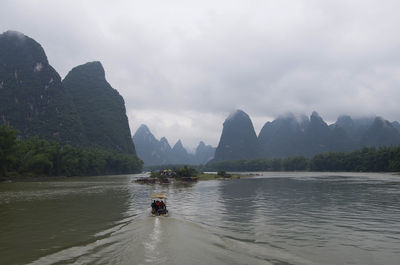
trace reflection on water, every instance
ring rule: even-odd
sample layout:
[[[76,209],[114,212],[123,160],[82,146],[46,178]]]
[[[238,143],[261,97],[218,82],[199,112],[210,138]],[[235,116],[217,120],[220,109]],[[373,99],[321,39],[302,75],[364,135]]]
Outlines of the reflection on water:
[[[400,177],[387,174],[314,173],[263,173],[260,177],[226,181],[208,181],[192,183],[148,186],[131,182],[138,175],[77,178],[46,182],[18,183],[0,184],[0,250],[1,264],[52,264],[56,263],[73,264],[390,264],[397,265],[400,252]],[[150,195],[154,192],[167,192],[170,217],[150,217]]]

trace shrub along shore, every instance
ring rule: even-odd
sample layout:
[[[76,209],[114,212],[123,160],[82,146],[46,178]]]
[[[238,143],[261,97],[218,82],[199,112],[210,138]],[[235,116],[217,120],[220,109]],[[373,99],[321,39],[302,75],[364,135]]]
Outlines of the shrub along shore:
[[[378,148],[372,147],[366,147],[362,149],[347,153],[343,152],[331,152],[318,154],[311,158],[300,156],[295,156],[281,159],[279,158],[264,158],[248,160],[241,160],[225,161],[210,163],[204,166],[201,170],[208,171],[216,171],[220,170],[233,171],[310,171],[357,172],[400,172],[400,146],[394,147],[382,147]]]
[[[134,154],[119,153],[115,151],[96,148],[85,148],[78,146],[65,145],[63,146],[56,142],[40,139],[36,137],[23,140],[17,138],[17,131],[3,123],[0,127],[0,180],[15,179],[59,177],[122,174],[138,173],[142,170],[143,162]],[[175,167],[178,176],[189,176],[196,175],[197,180],[220,179],[232,179],[246,176],[225,174],[220,173],[227,171],[233,172],[258,171],[332,171],[355,172],[400,172],[400,146],[393,147],[367,147],[351,152],[333,152],[318,154],[311,158],[296,156],[285,158],[263,158],[248,160],[239,160],[215,162],[191,168],[185,167],[179,168]],[[202,173],[199,172],[219,171],[218,174]]]
[[[221,171],[234,172],[291,171],[329,172],[400,172],[400,146],[393,146],[389,147],[367,147],[351,152],[330,152],[318,154],[310,158],[302,156],[295,156],[284,158],[262,158],[247,160],[246,159],[215,162],[209,163],[205,165],[193,166],[198,172],[217,172]],[[205,173],[198,173],[199,180],[220,178],[219,174]],[[152,166],[147,169],[154,170],[158,168],[178,168],[183,166],[175,165],[170,165],[166,166]],[[240,175],[240,174],[236,177],[244,177],[251,174]],[[235,174],[231,176],[235,179]]]
[[[115,151],[96,148],[85,148],[78,146],[65,145],[63,146],[56,142],[40,139],[36,137],[24,140],[17,139],[17,131],[3,123],[0,127],[0,179],[22,179],[31,177],[38,178],[46,177],[73,176],[85,176],[98,175],[121,174],[136,173],[141,172],[143,163],[135,154],[119,153]]]

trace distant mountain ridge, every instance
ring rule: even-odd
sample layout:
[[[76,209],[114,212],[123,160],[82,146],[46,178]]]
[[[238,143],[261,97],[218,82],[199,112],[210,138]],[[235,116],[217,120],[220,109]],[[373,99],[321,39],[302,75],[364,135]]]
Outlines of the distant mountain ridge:
[[[143,161],[145,166],[160,165],[181,165],[185,164],[190,165],[198,165],[206,163],[214,157],[215,148],[209,145],[205,145],[202,141],[198,145],[194,154],[188,153],[179,139],[171,149],[167,139],[163,137],[159,140],[157,140],[146,125],[142,124],[135,133],[133,137],[133,141],[135,145],[137,154]]]
[[[104,149],[111,149],[123,153],[135,154],[135,148],[131,140],[131,136],[123,98],[119,94],[106,80],[104,70],[100,62],[93,62],[78,66],[71,70],[62,82],[58,73],[48,62],[45,52],[39,43],[21,33],[13,31],[8,31],[0,35],[0,123],[7,123],[19,131],[19,137],[26,138],[36,136],[49,140],[53,140],[65,144],[78,145],[88,147],[98,147]]]
[[[232,114],[225,120],[223,129],[219,143],[215,155],[214,162],[228,160],[260,158],[281,158],[299,155],[310,157],[318,153],[334,151],[352,151],[364,147],[374,147],[400,145],[400,124],[396,121],[390,122],[380,117],[373,117],[354,119],[347,115],[340,116],[334,124],[328,125],[317,112],[313,112],[310,116],[289,114],[281,116],[271,122],[265,123],[255,141],[255,134],[253,126],[249,116],[240,109]]]

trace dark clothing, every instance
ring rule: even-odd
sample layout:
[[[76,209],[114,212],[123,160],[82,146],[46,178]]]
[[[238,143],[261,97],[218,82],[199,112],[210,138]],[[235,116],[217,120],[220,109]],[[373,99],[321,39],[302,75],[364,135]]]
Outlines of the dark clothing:
[[[152,213],[155,214],[153,213],[157,213],[158,209],[158,207],[155,201],[155,199],[151,205],[152,209]]]

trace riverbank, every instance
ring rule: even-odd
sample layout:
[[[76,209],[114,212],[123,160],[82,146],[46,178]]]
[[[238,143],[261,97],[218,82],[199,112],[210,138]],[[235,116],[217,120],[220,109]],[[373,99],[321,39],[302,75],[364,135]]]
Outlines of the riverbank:
[[[37,182],[52,181],[69,179],[74,178],[80,178],[77,176],[16,176],[14,177],[6,177],[0,178],[0,183],[20,182]]]

